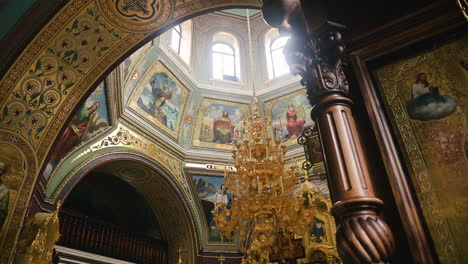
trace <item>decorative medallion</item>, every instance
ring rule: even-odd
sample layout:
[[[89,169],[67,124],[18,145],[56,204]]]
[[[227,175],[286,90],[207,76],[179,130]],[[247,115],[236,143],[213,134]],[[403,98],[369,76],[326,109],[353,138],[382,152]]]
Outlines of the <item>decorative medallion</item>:
[[[146,33],[153,32],[162,26],[166,22],[172,13],[173,5],[172,1],[168,0],[105,0],[103,1],[97,1],[98,6],[105,15],[105,16],[111,23],[120,28],[132,32],[137,32]]]
[[[9,106],[10,112],[11,110],[11,115],[13,120],[17,120],[23,118],[25,114],[26,109],[24,105],[20,103],[16,102],[14,102]]]

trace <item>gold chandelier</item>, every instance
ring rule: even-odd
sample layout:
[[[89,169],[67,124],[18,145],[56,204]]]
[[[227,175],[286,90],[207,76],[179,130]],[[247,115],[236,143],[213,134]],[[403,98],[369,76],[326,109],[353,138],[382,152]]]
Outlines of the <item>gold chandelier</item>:
[[[268,135],[270,123],[267,119],[262,120],[258,111],[258,99],[254,97],[252,116],[244,121],[244,135],[241,143],[237,143],[233,155],[236,171],[225,171],[225,186],[232,195],[232,204],[220,203],[213,212],[216,225],[221,234],[229,239],[238,238],[241,244],[241,250],[247,255],[243,262],[258,263],[268,263],[273,253],[279,260],[291,259],[294,234],[301,235],[308,231],[313,223],[314,209],[310,194],[307,174],[304,180],[304,184],[300,184],[300,169],[295,164],[287,168],[284,159],[286,151],[285,146],[278,141],[273,141]],[[290,250],[285,253],[283,245],[288,245]]]

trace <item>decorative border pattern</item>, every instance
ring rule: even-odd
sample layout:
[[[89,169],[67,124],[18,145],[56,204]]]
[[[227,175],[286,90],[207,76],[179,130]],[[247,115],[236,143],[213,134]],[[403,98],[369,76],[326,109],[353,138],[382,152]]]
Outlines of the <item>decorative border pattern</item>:
[[[122,8],[125,8],[118,2],[123,2],[120,0],[96,0],[97,5],[108,21],[117,27],[129,32],[136,33],[150,33],[161,27],[163,25],[169,20],[173,9],[173,1],[169,0],[152,0],[147,6],[154,10],[153,14],[144,18],[139,16],[129,17],[124,14]],[[138,11],[134,11],[133,13],[138,13]]]
[[[37,147],[44,138],[48,138],[46,145],[54,137],[44,137],[51,132],[46,130],[52,125],[52,133],[56,132],[54,125],[50,123],[51,118],[64,120],[75,105],[63,103],[67,101],[78,102],[86,90],[79,88],[92,86],[102,70],[100,59],[108,66],[112,61],[106,61],[113,57],[106,56],[111,52],[113,46],[125,39],[125,35],[104,23],[102,16],[94,6],[90,4],[72,16],[61,30],[44,48],[32,62],[29,67],[29,71],[24,73],[16,82],[8,98],[9,102],[4,104],[0,110],[2,114],[0,118],[0,127],[14,131],[27,138],[33,146]]]

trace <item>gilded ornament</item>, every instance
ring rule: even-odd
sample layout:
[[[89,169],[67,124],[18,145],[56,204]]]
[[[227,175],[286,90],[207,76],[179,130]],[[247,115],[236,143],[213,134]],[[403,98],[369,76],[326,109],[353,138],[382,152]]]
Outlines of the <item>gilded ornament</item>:
[[[38,213],[28,219],[23,227],[18,243],[18,247],[15,259],[15,263],[26,263],[45,264],[52,263],[52,257],[54,246],[60,237],[59,222],[59,217],[58,215],[62,204],[60,200],[57,204],[56,210],[52,213]]]
[[[168,21],[173,9],[173,2],[169,0],[105,0],[96,2],[100,10],[113,25],[129,32],[146,33],[151,33],[161,27],[164,23]]]
[[[233,155],[236,171],[225,171],[225,186],[233,196],[232,204],[219,203],[212,212],[218,229],[228,239],[239,238],[241,245],[241,249],[250,263],[269,263],[273,254],[281,261],[296,258],[290,252],[295,250],[296,246],[293,242],[295,234],[304,234],[313,223],[312,215],[315,214],[315,209],[312,205],[311,197],[307,194],[309,190],[309,184],[307,175],[303,184],[298,185],[300,181],[299,167],[295,165],[285,168],[284,156],[287,148],[278,141],[273,142],[268,136],[269,120],[262,120],[258,112],[257,100],[255,96],[253,104],[253,115],[244,121],[245,133],[237,143]]]

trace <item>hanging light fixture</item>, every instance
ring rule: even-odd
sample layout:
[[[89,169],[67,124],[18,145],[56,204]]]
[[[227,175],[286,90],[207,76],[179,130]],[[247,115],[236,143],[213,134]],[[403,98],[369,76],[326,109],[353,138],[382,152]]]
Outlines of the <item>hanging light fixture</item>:
[[[301,169],[297,165],[287,166],[284,160],[286,150],[285,146],[269,137],[270,122],[267,118],[262,119],[258,110],[258,101],[253,87],[253,94],[252,115],[243,122],[244,128],[243,139],[235,144],[235,149],[233,153],[234,165],[237,171],[225,171],[225,186],[233,196],[231,204],[220,203],[213,212],[216,225],[221,234],[229,239],[238,238],[241,244],[241,250],[247,255],[242,262],[257,263],[268,263],[273,254],[280,260],[291,259],[294,248],[294,234],[301,235],[308,231],[313,223],[314,208],[307,193],[308,184],[300,184]],[[247,10],[247,20],[249,36],[250,54],[250,61],[253,66],[251,39],[250,40],[250,20]],[[308,180],[306,175],[304,183]]]

